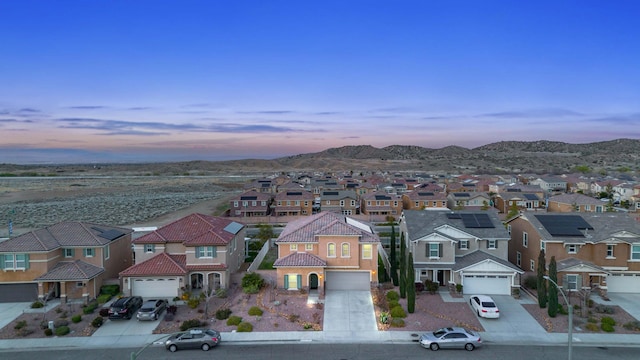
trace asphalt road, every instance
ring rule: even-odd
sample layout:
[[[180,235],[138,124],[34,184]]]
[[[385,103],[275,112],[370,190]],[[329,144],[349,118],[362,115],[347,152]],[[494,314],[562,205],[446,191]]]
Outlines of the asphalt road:
[[[488,345],[471,353],[464,350],[440,350],[436,352],[422,348],[417,344],[273,344],[249,345],[223,344],[207,352],[199,350],[188,350],[171,353],[160,346],[151,347],[144,350],[135,360],[150,360],[201,359],[222,358],[228,360],[254,360],[263,359],[286,360],[290,359],[321,360],[384,360],[393,359],[422,360],[429,358],[450,360],[465,359],[491,360],[498,359],[539,360],[560,360],[567,359],[567,348],[558,346],[510,346]],[[56,349],[46,350],[46,360],[78,359],[113,360],[131,359],[131,353],[140,349]],[[640,347],[615,347],[610,348],[574,346],[573,359],[606,360],[637,360],[640,356]],[[30,360],[43,357],[44,351],[27,351],[23,350],[14,352],[9,350],[0,352],[0,358],[16,360]]]

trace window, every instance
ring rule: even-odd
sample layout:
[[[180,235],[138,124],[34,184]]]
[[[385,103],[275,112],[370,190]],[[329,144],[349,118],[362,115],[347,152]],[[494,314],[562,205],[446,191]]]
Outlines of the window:
[[[346,206],[343,204],[345,204],[344,200],[340,200],[340,206],[342,207]]]
[[[362,258],[365,259],[372,259],[372,244],[363,244],[362,251]]]
[[[571,245],[567,245],[567,252],[570,254],[576,254],[577,252],[577,245],[573,244],[569,244]]]
[[[329,243],[327,247],[327,256],[330,257],[336,257],[336,247],[335,243]]]
[[[468,248],[468,240],[460,240],[458,244],[459,245],[459,249],[463,250],[467,250]]]
[[[608,258],[615,259],[614,254],[614,245],[609,244],[608,246],[607,244],[607,248],[606,257]]]
[[[257,206],[257,201],[252,201],[252,206],[255,207]]]
[[[261,201],[261,206],[264,206],[262,207],[266,206],[266,201]]]
[[[76,287],[78,288],[82,288],[84,285],[84,283],[80,281],[81,282],[76,282]]]
[[[104,248],[103,253],[104,251],[104,260],[109,259],[110,255],[110,246],[108,245],[107,244]]]
[[[521,265],[521,259],[522,257],[520,252],[517,252],[516,257],[516,264],[519,268]]]
[[[155,251],[155,244],[145,244],[144,247],[144,252],[147,253],[154,253]]]
[[[546,242],[541,240],[540,243],[540,249],[546,252]]]
[[[307,243],[306,245],[305,243],[305,251],[312,251],[313,249],[313,244],[311,244]]]
[[[428,246],[428,254],[429,258],[439,258],[440,256],[440,244],[438,243],[429,243]]]
[[[290,251],[297,251],[297,244],[290,244]]]
[[[302,278],[301,275],[295,274],[284,275],[284,280],[285,288],[290,289],[300,289],[302,285],[301,282]]]
[[[196,247],[196,258],[212,258],[217,256],[217,248],[213,246],[198,246],[200,247]]]
[[[528,233],[524,232],[523,231],[522,238],[523,247],[528,248]]]
[[[350,257],[350,244],[348,243],[342,243],[341,246],[341,257]]]
[[[585,205],[585,211],[590,211],[591,210],[591,206],[589,205]]]
[[[631,260],[640,260],[640,244],[633,244],[631,248]]]
[[[578,289],[578,275],[566,275],[567,284],[566,285],[567,290],[572,291],[574,291]]]
[[[531,271],[535,271],[535,262],[534,260],[530,260],[530,269]]]
[[[64,257],[67,258],[73,258],[75,255],[75,249],[68,248],[64,248],[66,249],[63,249]]]
[[[601,206],[596,206],[596,212],[599,213],[603,212],[603,207]]]
[[[417,200],[415,203],[415,207],[418,208],[420,207],[419,203]]]
[[[93,248],[85,248],[84,251],[84,256],[87,257],[94,257],[95,255],[95,249]]]
[[[498,246],[497,241],[498,240],[488,240],[487,243],[487,248],[490,249],[497,249]]]
[[[508,234],[511,235],[511,224],[508,224],[507,227]]]

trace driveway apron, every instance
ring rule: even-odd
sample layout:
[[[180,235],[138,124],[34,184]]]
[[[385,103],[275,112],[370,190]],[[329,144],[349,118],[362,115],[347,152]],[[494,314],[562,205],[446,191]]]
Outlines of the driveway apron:
[[[323,330],[326,337],[331,337],[342,338],[345,342],[350,341],[357,337],[366,336],[366,333],[378,332],[371,292],[369,291],[352,291],[330,290],[325,293]]]
[[[619,306],[636,319],[640,319],[640,294],[624,293],[608,293],[607,295],[610,301],[598,301],[601,303],[607,305],[617,305]],[[599,297],[596,298],[600,299]]]
[[[531,338],[535,338],[539,336],[546,335],[546,330],[521,306],[521,302],[527,304],[526,300],[517,300],[510,296],[506,295],[491,295],[500,311],[500,318],[496,319],[492,319],[478,318],[486,333],[490,334],[493,337],[518,337],[525,341]],[[468,303],[469,299],[465,297]]]

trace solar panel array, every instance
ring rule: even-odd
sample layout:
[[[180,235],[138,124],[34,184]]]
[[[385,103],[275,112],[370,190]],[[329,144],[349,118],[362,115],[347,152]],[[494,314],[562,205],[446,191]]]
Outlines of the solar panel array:
[[[287,192],[287,195],[294,196],[301,196],[302,194],[302,192]]]
[[[461,214],[462,219],[465,227],[468,228],[496,228],[492,221],[490,217],[486,214]]]
[[[460,219],[462,218],[460,214],[458,213],[447,213],[447,218],[450,219]]]
[[[98,236],[99,236],[110,241],[112,241],[124,235],[124,232],[114,229],[106,231],[105,231],[99,234]]]
[[[521,192],[521,189],[517,188],[510,188],[505,191],[509,192]]]
[[[418,195],[421,196],[432,196],[435,194],[432,192],[419,192]]]
[[[528,200],[539,200],[537,196],[538,195],[532,194],[523,194],[524,197]]]
[[[460,193],[454,193],[454,196],[457,197],[470,197],[470,194],[468,193],[462,192],[458,192]]]
[[[583,230],[592,230],[594,229],[588,222],[578,215],[534,215],[537,219],[552,236],[565,236],[584,237]]]
[[[378,200],[390,200],[391,198],[389,196],[385,195],[375,195],[375,199]]]
[[[257,196],[241,196],[241,200],[257,200]]]

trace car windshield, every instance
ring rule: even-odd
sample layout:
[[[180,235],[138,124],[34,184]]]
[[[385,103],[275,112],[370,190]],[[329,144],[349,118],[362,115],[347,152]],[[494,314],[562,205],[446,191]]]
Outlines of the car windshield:
[[[483,303],[482,301],[482,306],[486,308],[494,308],[497,306],[492,302],[484,301]]]
[[[447,331],[443,329],[440,329],[433,332],[433,334],[435,337],[440,337],[447,333]]]

